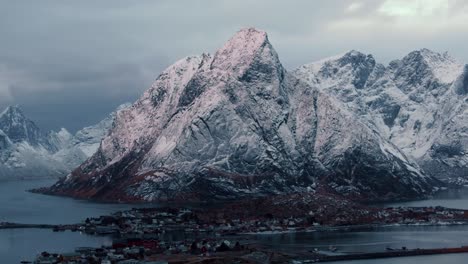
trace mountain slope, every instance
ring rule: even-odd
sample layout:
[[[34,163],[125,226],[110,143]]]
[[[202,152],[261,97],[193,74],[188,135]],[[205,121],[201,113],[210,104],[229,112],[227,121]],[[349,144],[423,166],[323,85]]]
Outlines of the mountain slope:
[[[66,168],[54,158],[51,154],[56,149],[55,142],[50,141],[48,135],[42,133],[35,123],[27,118],[18,106],[10,106],[3,111],[0,115],[0,146],[0,179],[30,178],[43,177],[57,177],[65,173]]]
[[[95,154],[67,177],[62,179],[45,192],[92,199],[117,200],[220,199],[246,196],[311,191],[320,186],[357,199],[375,200],[411,198],[430,192],[432,179],[423,175],[416,164],[409,161],[397,148],[338,104],[335,100],[288,73],[283,67],[265,32],[250,28],[241,30],[212,56],[205,54],[180,60],[163,72],[148,91],[128,109],[118,112],[113,127]]]
[[[109,130],[112,126],[117,112],[122,110],[131,106],[130,102],[121,105],[113,112],[108,116],[95,125],[86,127],[82,129],[76,133],[73,142],[74,147],[82,151],[87,157],[91,157],[98,149],[102,139],[106,136]]]
[[[39,128],[30,120],[25,117],[21,109],[17,106],[8,106],[0,115],[0,127],[5,134],[11,141],[15,143],[19,142],[26,141],[33,145],[37,145],[40,144],[42,139]]]
[[[78,166],[95,152],[99,146],[100,142],[112,125],[116,113],[113,113],[97,125],[85,128],[74,135],[70,134],[66,129],[62,129],[58,132],[52,131],[44,133],[37,127],[35,123],[26,117],[20,107],[16,106],[10,106],[0,114],[0,180],[9,179],[57,178],[66,175],[72,170]]]
[[[294,75],[332,96],[337,98],[344,107],[359,116],[365,122],[398,147],[411,158],[415,160],[434,176],[443,177],[448,175],[455,176],[468,176],[468,170],[467,166],[468,154],[467,134],[468,124],[466,120],[467,105],[466,80],[463,66],[447,54],[439,54],[426,49],[410,53],[401,60],[392,61],[388,66],[376,63],[373,57],[356,51],[352,51],[339,56],[302,66],[294,71]]]

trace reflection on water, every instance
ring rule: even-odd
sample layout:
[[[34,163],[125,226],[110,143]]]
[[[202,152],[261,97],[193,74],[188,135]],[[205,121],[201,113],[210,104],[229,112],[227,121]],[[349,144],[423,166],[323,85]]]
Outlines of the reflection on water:
[[[431,248],[458,247],[462,245],[468,245],[468,226],[433,226],[415,227],[402,226],[398,227],[388,227],[376,228],[359,231],[346,232],[342,231],[332,232],[318,232],[265,235],[252,235],[252,242],[259,243],[273,249],[278,249],[286,251],[310,251],[316,249],[327,251],[331,245],[337,248],[337,253],[348,253],[379,252],[386,251],[387,248],[399,249],[406,246],[408,249],[423,248]],[[386,259],[361,260],[338,262],[332,262],[338,264],[369,264],[374,263],[381,264],[396,264],[417,263],[417,261],[422,261],[421,263],[433,264],[446,263],[468,263],[460,260],[466,260],[468,254],[450,254],[448,255],[411,257]]]
[[[25,223],[56,224],[75,223],[80,222],[88,217],[103,215],[107,214],[120,210],[129,209],[139,205],[123,204],[104,204],[94,203],[67,198],[43,195],[27,192],[27,190],[39,187],[50,186],[55,181],[49,180],[36,180],[34,181],[8,181],[0,182],[0,222],[6,221],[11,222]],[[31,260],[39,253],[43,251],[62,252],[72,252],[76,247],[83,246],[98,246],[111,244],[111,238],[90,236],[78,233],[70,232],[53,232],[47,229],[8,229],[6,230],[0,230],[0,263],[18,263],[22,260],[26,259]]]
[[[468,245],[468,226],[402,226],[398,227],[388,227],[349,232],[319,232],[291,234],[259,235],[253,237],[254,241],[263,243],[273,248],[303,250],[311,250],[317,248],[321,250],[327,250],[331,244],[336,247],[339,252],[370,252],[385,251],[387,247],[394,248],[400,248],[404,246],[410,249],[417,248],[458,247],[464,245]],[[432,199],[416,201],[383,204],[377,206],[393,207],[402,206],[442,206],[450,208],[468,209],[468,188],[462,188],[460,189],[443,191],[436,194]],[[455,263],[468,263],[468,254],[451,254],[447,255],[425,256],[385,259],[363,260],[332,262],[338,264],[397,264],[422,263],[426,264]]]
[[[421,256],[398,258],[378,259],[362,260],[348,261],[330,262],[326,263],[333,264],[414,264],[418,263],[423,264],[462,264],[467,263],[468,258],[468,254],[452,254],[450,255],[441,255],[425,256]]]
[[[349,232],[318,232],[287,234],[254,235],[250,238],[256,242],[260,242],[271,248],[310,250],[317,248],[327,250],[331,244],[336,247],[339,252],[367,252],[384,251],[387,247],[396,248],[406,247],[410,249],[416,248],[455,247],[468,244],[468,226],[411,227],[403,226],[397,227],[375,228]],[[106,204],[94,203],[67,198],[42,195],[25,192],[29,189],[50,185],[54,182],[48,179],[39,181],[20,181],[0,182],[0,221],[53,224],[72,223],[80,222],[87,217],[94,217],[143,205],[121,204]],[[11,230],[0,230],[0,263],[17,263],[21,260],[30,259],[42,251],[63,252],[69,252],[80,246],[98,246],[111,243],[111,239],[107,237],[101,237],[89,236],[71,232],[54,232],[50,230],[30,229],[15,229]],[[442,206],[468,209],[468,188],[440,193],[431,200],[389,204],[383,206]],[[467,254],[454,254],[450,255],[413,257],[393,259],[368,260],[337,262],[343,264],[395,263],[399,264],[414,263],[418,262],[430,264],[441,263],[466,263]],[[167,238],[177,240],[187,238],[185,233],[173,233]]]
[[[382,206],[391,206],[395,207],[400,206],[412,206],[416,207],[433,206],[441,206],[449,208],[468,209],[468,188],[464,187],[459,189],[453,189],[442,191],[434,195],[434,197],[430,199],[426,200],[415,201],[394,203],[382,204]]]
[[[375,252],[384,251],[388,248],[398,248],[407,247],[408,249],[425,248],[458,247],[462,245],[468,245],[468,226],[399,226],[397,227],[381,227],[358,231],[314,232],[265,235],[253,235],[252,238],[256,241],[274,248],[283,249],[297,249],[312,250],[316,248],[322,250],[326,250],[331,246],[335,246],[341,253]]]
[[[95,237],[82,234],[75,232],[52,232],[51,230],[43,229],[9,229],[5,230],[0,230],[0,263],[10,264],[11,263],[18,263],[23,260],[33,260],[36,255],[44,251],[63,252],[73,252],[76,247],[87,246],[93,246],[98,247],[102,245],[112,245],[112,240],[108,237]]]
[[[36,180],[34,181],[12,181],[0,182],[0,222],[4,221],[22,223],[49,224],[70,224],[80,222],[88,217],[94,217],[109,214],[115,211],[129,209],[144,205],[128,204],[113,204],[95,203],[62,197],[44,195],[27,192],[30,189],[52,185],[54,180]]]

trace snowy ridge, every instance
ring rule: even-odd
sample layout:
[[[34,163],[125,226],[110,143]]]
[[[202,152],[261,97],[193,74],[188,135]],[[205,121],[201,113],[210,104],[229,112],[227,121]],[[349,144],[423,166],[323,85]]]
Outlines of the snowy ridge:
[[[266,33],[257,30],[253,28],[247,28],[241,30],[234,36],[220,49],[216,53],[212,62],[212,67],[220,69],[224,72],[239,76],[243,74],[247,68],[253,61],[255,52],[268,42]]]
[[[54,178],[66,175],[72,170],[78,166],[95,152],[99,146],[100,142],[112,125],[115,113],[112,114],[107,118],[95,126],[87,127],[73,135],[64,128],[57,132],[51,131],[47,133],[43,133],[35,124],[35,123],[27,118],[19,106],[11,106],[6,109],[0,115],[0,180],[11,179]]]
[[[38,127],[31,121],[25,117],[20,107],[16,105],[7,107],[0,115],[0,128],[9,138],[12,142],[16,142],[27,141],[34,145],[37,145],[41,143],[41,135]]]
[[[437,79],[443,83],[451,83],[462,73],[463,65],[454,58],[450,56],[447,52],[441,54],[431,51],[427,49],[423,49],[419,51],[423,57],[426,63],[432,71]]]
[[[96,153],[66,178],[62,179],[49,189],[50,193],[113,201],[118,200],[227,199],[238,197],[309,191],[322,187],[355,199],[372,200],[399,199],[422,196],[429,193],[435,181],[424,174],[416,164],[366,122],[360,119],[338,100],[286,71],[283,67],[265,32],[249,28],[238,32],[212,56],[205,54],[180,60],[165,70],[137,102],[117,114],[114,125]],[[354,52],[338,63],[358,65],[359,77],[343,72],[355,86],[364,87],[372,72],[367,69],[376,65],[373,58]],[[334,82],[328,69],[320,72],[321,76],[330,76],[328,81],[337,87],[340,81]]]
[[[466,133],[468,126],[466,119],[467,103],[466,88],[468,84],[465,77],[466,68],[446,53],[440,54],[426,49],[410,52],[404,59],[392,61],[387,67],[375,62],[371,55],[367,55],[354,51],[317,63],[313,63],[302,66],[294,71],[294,75],[333,97],[337,98],[345,108],[354,113],[385,138],[389,140],[405,153],[409,157],[415,160],[434,176],[440,177],[451,176],[468,176],[467,155],[468,147]]]
[[[114,121],[116,114],[121,111],[131,106],[130,102],[121,105],[113,112],[107,117],[95,125],[83,128],[75,134],[73,142],[74,146],[82,151],[87,157],[91,157],[95,153],[99,147],[102,139],[106,136]]]

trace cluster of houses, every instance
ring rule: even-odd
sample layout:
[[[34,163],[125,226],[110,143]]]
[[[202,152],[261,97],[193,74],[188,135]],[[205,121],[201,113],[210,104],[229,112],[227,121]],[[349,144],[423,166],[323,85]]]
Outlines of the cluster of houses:
[[[230,252],[234,255],[247,250],[252,250],[252,247],[246,248],[239,243],[226,240],[235,238],[242,240],[242,234],[269,232],[293,232],[315,230],[317,231],[331,229],[341,226],[353,226],[355,220],[360,225],[403,224],[443,224],[468,223],[468,211],[441,207],[396,207],[394,208],[374,208],[358,210],[353,216],[351,212],[343,212],[331,217],[323,218],[325,212],[315,211],[309,211],[299,216],[279,217],[269,214],[231,219],[225,214],[220,214],[193,209],[179,208],[141,208],[117,212],[111,215],[87,219],[81,224],[58,227],[56,231],[66,230],[79,231],[94,235],[110,235],[114,238],[112,247],[92,248],[79,248],[72,254],[50,254],[45,252],[39,255],[34,263],[44,264],[57,263],[125,263],[189,263],[187,262],[166,262],[170,258],[179,257],[186,260],[192,256],[205,257],[217,255],[221,252]]]
[[[102,216],[98,218],[87,219],[85,223],[77,229],[90,234],[106,235],[107,234],[116,234],[120,237],[143,237],[148,236],[164,238],[166,234],[173,232],[181,231],[189,237],[198,237],[202,234],[217,236],[273,231],[283,232],[286,231],[299,231],[304,229],[308,226],[321,226],[316,222],[311,222],[309,214],[303,217],[293,217],[281,219],[277,219],[272,217],[267,217],[248,219],[214,219],[211,221],[201,221],[196,214],[187,209],[166,209],[157,210],[153,209],[134,209],[129,211],[119,212],[109,216]]]
[[[173,234],[178,232],[182,232],[188,237],[213,236],[217,237],[222,236],[251,233],[272,232],[288,232],[305,230],[308,228],[318,228],[321,224],[313,221],[313,217],[308,214],[302,217],[275,218],[270,216],[256,218],[242,219],[214,218],[209,221],[200,220],[197,215],[191,211],[186,209],[176,210],[169,212],[166,210],[160,211],[156,211],[145,209],[137,209],[129,211],[117,213],[111,216],[101,217],[87,220],[87,223],[81,229],[88,233],[95,234],[119,234],[120,237],[138,237],[153,236],[157,235],[160,238],[164,238],[169,234]]]
[[[37,256],[36,260],[31,263],[38,264],[79,264],[158,264],[173,263],[174,261],[168,262],[175,258],[187,260],[193,259],[202,260],[223,252],[234,253],[243,252],[247,249],[238,242],[233,242],[223,239],[186,240],[182,241],[166,242],[150,238],[126,238],[124,239],[116,239],[111,247],[103,247],[99,248],[85,247],[77,248],[74,253],[62,254],[53,254],[44,252]],[[186,262],[176,262],[180,264]]]
[[[140,249],[135,249],[117,250],[110,248],[78,248],[75,252],[71,253],[55,254],[51,254],[47,252],[43,252],[37,256],[34,262],[30,262],[28,263],[40,264],[104,264],[116,264],[114,263],[123,264],[168,264],[168,261],[148,261],[144,260],[140,257]],[[27,263],[29,262],[22,262]]]
[[[387,208],[379,213],[379,218],[383,219],[386,223],[409,224],[429,224],[433,225],[452,224],[466,224],[468,221],[468,210],[456,209],[452,209],[439,206],[433,207],[397,207]]]
[[[164,241],[172,241],[175,235],[177,239],[213,237],[251,233],[276,232],[294,232],[314,230],[320,230],[342,226],[392,224],[447,224],[466,223],[468,219],[468,211],[441,207],[396,207],[394,208],[375,208],[365,211],[350,212],[342,213],[324,219],[325,213],[309,211],[300,216],[278,217],[269,214],[253,217],[232,219],[224,215],[217,215],[206,218],[202,211],[192,210],[181,208],[144,208],[121,211],[108,216],[101,216],[97,218],[89,218],[82,224],[57,227],[56,230],[66,230],[79,231],[93,235],[113,235],[119,238],[142,238],[149,237]]]

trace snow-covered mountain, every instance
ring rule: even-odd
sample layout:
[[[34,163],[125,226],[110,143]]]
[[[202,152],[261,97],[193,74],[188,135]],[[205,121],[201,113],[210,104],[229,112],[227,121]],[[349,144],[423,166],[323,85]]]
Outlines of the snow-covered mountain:
[[[106,136],[109,130],[112,126],[115,118],[116,113],[126,108],[128,108],[132,105],[130,103],[126,103],[121,105],[113,112],[107,117],[98,123],[92,126],[86,127],[77,132],[74,139],[73,143],[75,147],[81,150],[87,157],[91,157],[98,149],[102,139]]]
[[[10,106],[0,114],[0,180],[11,179],[53,178],[66,175],[72,170],[78,166],[95,152],[99,146],[100,142],[112,125],[115,114],[114,112],[108,117],[96,125],[85,128],[72,135],[64,128],[57,132],[53,131],[45,133],[38,128],[35,123],[27,118],[19,106]]]
[[[379,200],[417,197],[428,193],[434,180],[426,175],[393,144],[366,123],[362,122],[336,99],[286,71],[283,67],[265,32],[250,28],[240,31],[212,56],[207,54],[182,59],[163,71],[148,91],[129,108],[118,112],[113,126],[95,154],[67,177],[62,179],[45,192],[84,198],[107,200],[145,200],[234,198],[244,196],[311,191],[323,188],[357,199]]]
[[[293,73],[298,78],[339,100],[342,106],[357,115],[372,128],[399,148],[407,155],[418,162],[431,175],[442,178],[449,176],[456,177],[468,177],[468,66],[460,63],[446,53],[440,54],[426,49],[410,52],[404,59],[393,61],[385,66],[376,62],[373,56],[353,51],[299,67]]]

